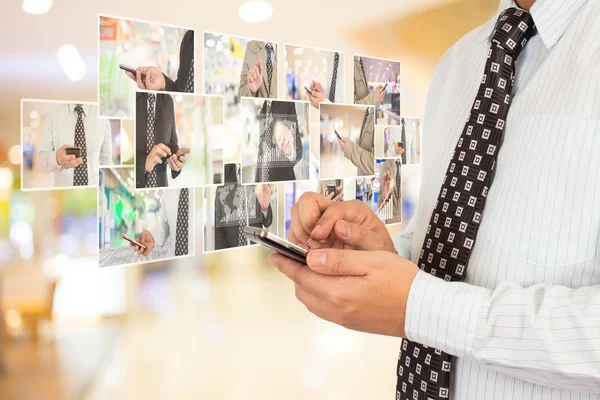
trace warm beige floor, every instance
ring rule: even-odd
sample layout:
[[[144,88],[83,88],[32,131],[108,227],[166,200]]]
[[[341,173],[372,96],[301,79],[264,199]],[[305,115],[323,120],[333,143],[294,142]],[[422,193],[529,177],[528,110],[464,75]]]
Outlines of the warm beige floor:
[[[59,355],[29,354],[29,362],[46,358],[46,378],[38,367],[36,373],[21,370],[10,379],[0,379],[0,399],[43,398],[35,395],[45,393],[43,399],[80,398],[88,400],[121,399],[312,399],[390,399],[394,397],[395,370],[399,340],[353,332],[322,321],[311,315],[294,297],[292,284],[269,266],[245,268],[246,263],[258,264],[248,259],[244,250],[225,254],[221,261],[229,268],[207,279],[192,263],[182,263],[167,272],[157,272],[146,276],[140,289],[141,304],[120,323],[104,333],[95,332],[96,340],[87,344],[84,339],[70,340],[58,339]],[[30,386],[32,382],[39,386],[38,390]]]

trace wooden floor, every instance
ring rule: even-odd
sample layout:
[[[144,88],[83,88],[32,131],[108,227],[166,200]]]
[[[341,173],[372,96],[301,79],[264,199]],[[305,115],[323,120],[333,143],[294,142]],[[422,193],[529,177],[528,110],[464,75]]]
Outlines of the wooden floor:
[[[166,258],[168,246],[157,246],[146,256],[142,256],[134,252],[130,245],[112,249],[101,249],[99,253],[99,267],[115,266],[153,261]]]

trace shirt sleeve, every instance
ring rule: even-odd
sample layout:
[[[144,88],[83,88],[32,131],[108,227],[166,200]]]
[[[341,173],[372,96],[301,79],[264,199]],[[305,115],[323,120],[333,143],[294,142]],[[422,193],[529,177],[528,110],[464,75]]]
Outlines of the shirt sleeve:
[[[40,165],[42,169],[48,172],[62,171],[62,167],[58,163],[56,159],[56,151],[62,144],[55,143],[56,139],[55,135],[56,123],[54,115],[54,112],[50,112],[45,125],[43,133],[42,142],[39,153]]]
[[[167,212],[167,207],[170,203],[165,199],[165,195],[163,192],[161,202],[161,207],[159,213],[159,219],[155,227],[150,231],[154,239],[155,246],[163,246],[169,237],[170,233],[168,217]]]
[[[500,284],[493,290],[458,282],[447,282],[419,270],[414,280],[409,293],[406,315],[406,333],[410,340],[440,349],[452,355],[469,359],[509,376],[554,388],[600,393],[600,286],[573,288],[547,284],[539,284],[525,288],[513,283],[505,282]]]
[[[112,134],[111,125],[109,120],[104,120],[104,125],[103,123],[104,133],[103,131],[104,138],[101,149],[100,153],[100,157],[99,161],[101,166],[109,165],[113,165],[112,154],[113,156],[112,149]]]

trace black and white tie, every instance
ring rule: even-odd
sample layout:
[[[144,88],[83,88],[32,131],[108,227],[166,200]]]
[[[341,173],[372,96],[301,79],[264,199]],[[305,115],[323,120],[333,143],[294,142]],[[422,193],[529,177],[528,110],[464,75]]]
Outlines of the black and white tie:
[[[468,120],[459,139],[440,191],[420,254],[418,264],[422,270],[447,281],[463,281],[481,218],[487,193],[492,181],[494,167],[501,144],[506,119],[510,105],[515,73],[515,62],[519,54],[536,30],[530,13],[510,7],[500,15],[495,28],[482,80]],[[452,358],[440,350],[403,340],[397,370],[398,378],[396,399],[426,400],[449,399]]]
[[[184,87],[184,92],[189,93],[194,93],[194,58],[192,58],[190,62],[190,67],[186,82],[185,89]]]
[[[273,122],[272,110],[272,106],[271,102],[267,101],[266,113],[265,120],[265,135],[264,139],[262,143],[263,149],[263,159],[261,171],[261,182],[270,182],[270,177],[269,172],[270,168],[272,148]]]
[[[269,93],[268,97],[273,97],[275,96],[271,96],[271,86],[273,74],[274,65],[273,64],[273,47],[271,43],[267,43],[265,47],[266,47],[267,55],[266,67],[267,71],[268,85],[268,93]]]
[[[146,154],[148,155],[155,145],[155,105],[156,95],[152,93],[147,93],[148,109],[147,127],[146,138]],[[155,168],[149,173],[147,173],[146,187],[149,188],[157,187],[157,176]]]
[[[176,229],[175,244],[175,256],[187,255],[189,250],[188,247],[189,239],[188,234],[189,236],[189,188],[182,188],[179,195]]]
[[[238,244],[238,247],[244,246],[249,242],[244,234],[244,229],[247,225],[247,201],[246,203],[247,195],[247,187],[243,186],[239,184],[236,189],[240,194],[240,209],[238,214],[239,218]],[[241,166],[238,172],[238,182],[241,182]]]
[[[369,84],[367,82],[366,72],[364,66],[363,58],[361,57],[359,57],[359,62],[361,69],[363,77],[365,84]]]
[[[363,132],[364,132],[369,115],[369,107],[367,107],[365,111],[365,113],[362,124],[360,132],[360,136],[362,137]]]
[[[335,95],[337,80],[337,72],[339,64],[339,53],[335,52],[334,58],[334,62],[332,79],[330,88],[329,93],[329,101],[333,103],[335,102]]]
[[[396,159],[395,162],[395,181],[396,195],[399,195],[401,188],[401,167],[402,163],[400,159]]]
[[[76,106],[75,110],[78,114],[75,128],[74,143],[75,146],[81,148],[81,153],[82,163],[78,166],[74,168],[74,186],[88,186],[88,175],[87,154],[85,132],[83,117],[84,111],[81,106]]]

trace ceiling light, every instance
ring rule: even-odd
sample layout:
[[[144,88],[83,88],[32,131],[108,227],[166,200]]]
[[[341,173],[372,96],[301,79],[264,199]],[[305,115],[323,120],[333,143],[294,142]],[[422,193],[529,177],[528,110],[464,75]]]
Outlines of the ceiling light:
[[[206,47],[211,48],[215,46],[215,40],[211,39],[207,39],[205,45],[206,43]]]
[[[21,161],[22,149],[20,145],[14,145],[9,149],[8,158],[10,162],[14,165],[17,165],[21,163]]]
[[[295,56],[296,55],[300,55],[304,53],[304,49],[300,47],[296,47],[298,48],[294,48],[293,52]]]
[[[239,9],[239,15],[241,19],[247,22],[252,23],[258,23],[263,22],[267,20],[272,16],[273,12],[273,8],[269,2],[261,0],[259,1],[249,1],[241,5]]]
[[[27,13],[36,15],[45,14],[51,9],[53,2],[52,0],[23,0],[22,5],[23,10]]]
[[[82,79],[85,73],[85,64],[79,53],[73,44],[63,44],[59,49],[57,53],[57,57],[59,62],[66,74],[70,81],[78,81]]]

